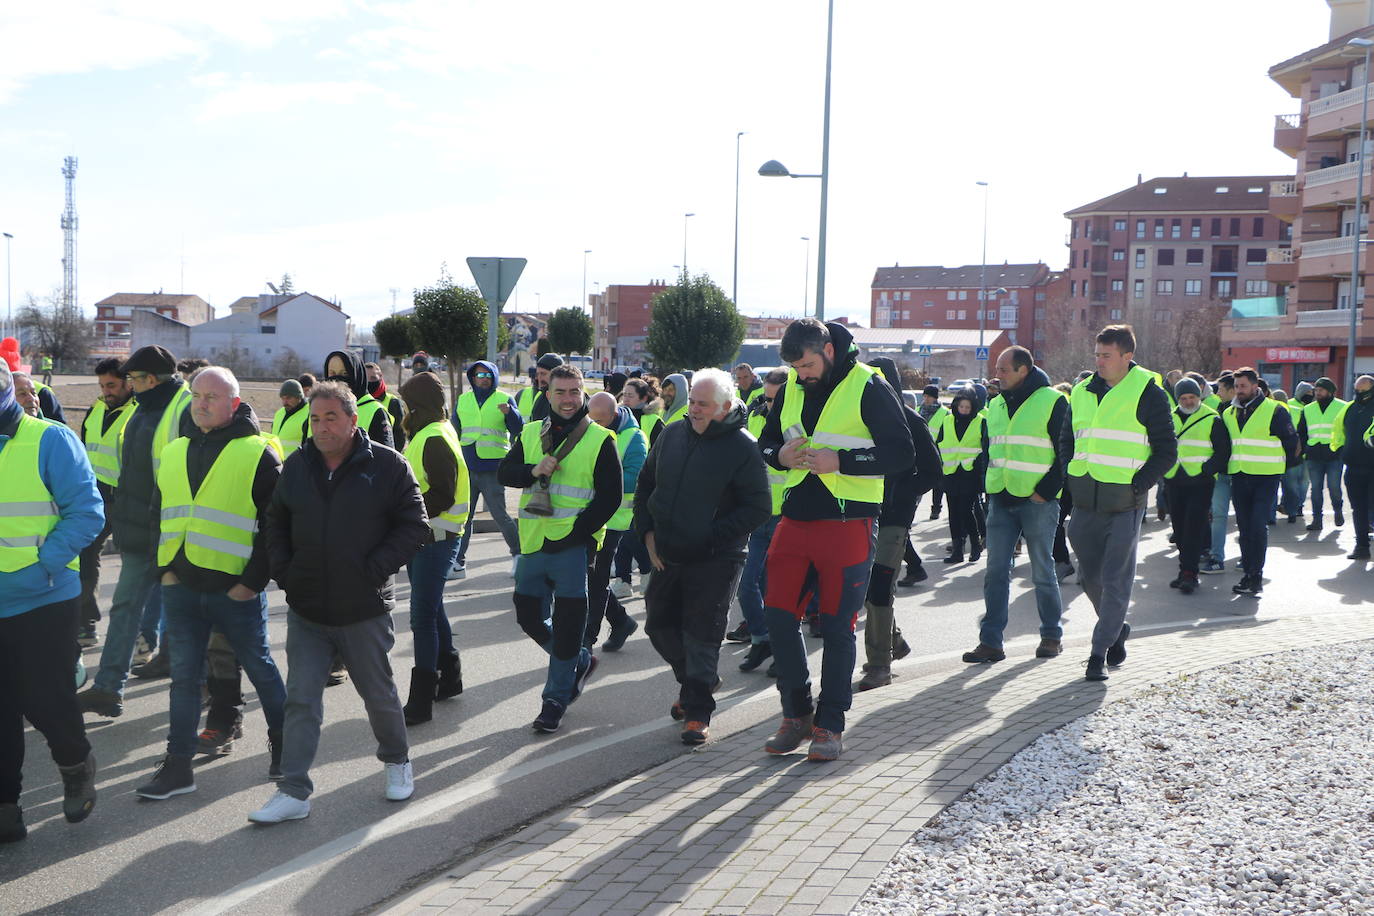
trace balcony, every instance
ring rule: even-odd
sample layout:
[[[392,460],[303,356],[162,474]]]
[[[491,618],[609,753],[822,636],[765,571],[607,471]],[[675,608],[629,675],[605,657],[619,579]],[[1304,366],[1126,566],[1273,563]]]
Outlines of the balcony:
[[[1330,134],[1348,131],[1353,127],[1358,128],[1360,111],[1367,85],[1363,84],[1344,91],[1308,102],[1305,107],[1306,123],[1306,134],[1308,138],[1317,138]],[[1374,100],[1374,90],[1371,90],[1371,100]]]
[[[1303,242],[1300,246],[1298,276],[1305,278],[1344,274],[1348,274],[1350,270],[1354,240],[1354,236],[1340,236],[1331,238]]]
[[[1270,211],[1275,217],[1290,223],[1295,219],[1299,211],[1301,196],[1300,188],[1297,179],[1278,181],[1271,181],[1268,200]]]
[[[1349,327],[1350,322],[1350,311],[1346,309],[1329,309],[1325,310],[1301,311],[1296,313],[1296,327],[1303,328]],[[1363,307],[1356,310],[1356,323],[1363,321]]]
[[[1237,318],[1232,319],[1233,328],[1237,331],[1279,331],[1282,323],[1282,316],[1257,316],[1259,317]]]
[[[1292,157],[1296,157],[1303,147],[1304,135],[1301,119],[1301,114],[1276,115],[1275,122],[1274,147]]]
[[[1303,188],[1302,207],[1306,209],[1337,206],[1354,200],[1357,195],[1360,162],[1345,162],[1331,167],[1313,170],[1304,173],[1302,182]],[[1365,166],[1365,194],[1371,192],[1370,169]]]

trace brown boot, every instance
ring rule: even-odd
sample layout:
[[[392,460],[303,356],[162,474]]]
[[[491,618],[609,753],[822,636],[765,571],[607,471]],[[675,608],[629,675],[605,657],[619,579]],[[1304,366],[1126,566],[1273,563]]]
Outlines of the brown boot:
[[[1040,658],[1052,658],[1056,657],[1062,653],[1062,647],[1061,640],[1046,638],[1042,638],[1035,652],[1035,657]]]

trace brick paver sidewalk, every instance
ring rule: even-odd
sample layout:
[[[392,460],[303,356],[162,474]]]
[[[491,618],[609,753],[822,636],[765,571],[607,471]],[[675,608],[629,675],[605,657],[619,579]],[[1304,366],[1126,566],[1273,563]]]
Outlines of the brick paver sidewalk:
[[[761,750],[774,725],[747,730],[639,775],[536,823],[396,904],[388,913],[513,913],[844,914],[850,912],[901,845],[938,812],[1040,735],[1129,692],[1179,675],[1273,652],[1374,637],[1374,618],[1346,613],[1196,628],[1131,639],[1128,662],[1103,685],[1082,680],[1081,648],[1049,661],[1035,660],[1030,648],[993,666],[976,666],[856,695],[840,762],[811,764],[802,753],[774,758]]]

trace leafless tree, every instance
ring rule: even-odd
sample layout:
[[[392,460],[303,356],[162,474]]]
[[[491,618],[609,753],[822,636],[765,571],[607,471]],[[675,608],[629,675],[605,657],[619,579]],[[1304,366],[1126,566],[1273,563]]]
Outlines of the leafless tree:
[[[51,355],[59,366],[70,371],[85,368],[84,363],[95,339],[94,323],[83,316],[79,309],[63,307],[61,290],[55,288],[49,295],[41,299],[30,293],[16,315],[16,322],[20,330],[21,346],[27,351]]]

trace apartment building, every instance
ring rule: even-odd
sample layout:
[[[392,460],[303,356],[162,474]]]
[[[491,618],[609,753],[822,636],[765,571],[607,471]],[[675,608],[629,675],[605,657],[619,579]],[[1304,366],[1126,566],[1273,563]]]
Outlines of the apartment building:
[[[1045,264],[1000,264],[952,266],[900,266],[877,268],[871,286],[871,326],[876,329],[895,328],[974,329],[980,328],[979,304],[986,292],[986,307],[982,322],[987,340],[1005,331],[1010,342],[1032,347],[1043,335],[1037,333],[1036,318],[1043,318],[1047,300],[1046,287],[1052,273]]]

